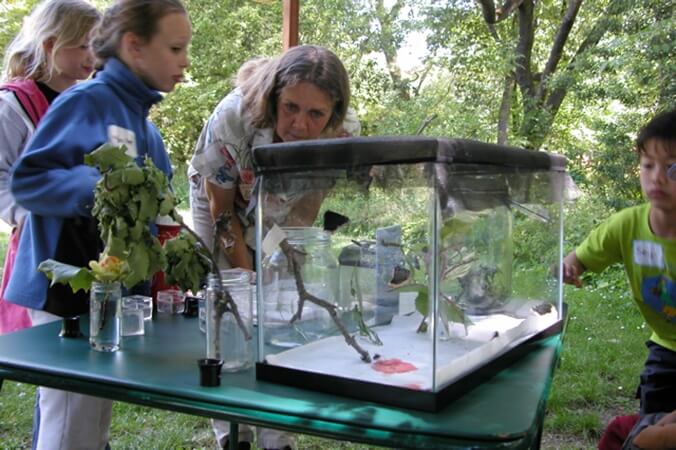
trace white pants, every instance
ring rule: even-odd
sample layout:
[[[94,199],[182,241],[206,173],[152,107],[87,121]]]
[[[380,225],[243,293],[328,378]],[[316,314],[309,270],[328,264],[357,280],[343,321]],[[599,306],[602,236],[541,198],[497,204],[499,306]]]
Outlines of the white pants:
[[[105,399],[44,387],[40,387],[38,393],[39,415],[37,442],[33,442],[33,447],[38,450],[87,450],[104,449],[108,443],[112,412],[112,401]],[[62,318],[39,310],[29,310],[33,326],[55,321]]]

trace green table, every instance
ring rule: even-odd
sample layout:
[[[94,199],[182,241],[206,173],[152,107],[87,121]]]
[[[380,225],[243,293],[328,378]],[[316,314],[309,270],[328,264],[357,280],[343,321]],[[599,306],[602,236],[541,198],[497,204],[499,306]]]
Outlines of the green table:
[[[87,338],[62,338],[58,336],[61,323],[52,323],[0,337],[0,378],[46,386],[174,411],[344,440],[402,448],[429,449],[452,448],[493,449],[538,448],[543,425],[545,405],[561,346],[561,334],[534,343],[528,354],[477,387],[454,401],[438,413],[429,413],[392,407],[255,380],[254,369],[236,374],[223,374],[220,387],[200,387],[197,359],[203,357],[205,350],[204,338],[198,328],[197,319],[163,315],[146,324],[146,335],[123,338],[122,349],[115,353],[102,353],[90,350]]]

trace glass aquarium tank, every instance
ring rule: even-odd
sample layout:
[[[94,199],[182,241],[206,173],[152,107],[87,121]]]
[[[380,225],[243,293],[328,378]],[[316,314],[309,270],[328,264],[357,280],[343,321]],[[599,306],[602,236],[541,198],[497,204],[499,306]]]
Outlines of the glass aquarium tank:
[[[563,203],[566,176],[564,156],[467,140],[414,137],[373,137],[294,142],[256,147],[253,153],[257,172],[256,210],[258,341],[257,379],[281,383],[433,412],[455,397],[499,371],[541,339],[561,331],[564,318],[560,270],[563,236]]]

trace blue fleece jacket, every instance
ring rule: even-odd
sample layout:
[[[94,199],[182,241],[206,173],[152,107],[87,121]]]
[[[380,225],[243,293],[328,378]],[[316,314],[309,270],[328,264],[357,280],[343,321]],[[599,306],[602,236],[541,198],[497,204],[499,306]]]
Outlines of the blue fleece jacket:
[[[101,176],[97,169],[84,164],[84,155],[108,141],[108,129],[112,125],[134,132],[139,164],[147,153],[159,169],[171,177],[171,165],[158,130],[147,119],[150,107],[162,99],[161,93],[149,88],[118,59],[111,58],[93,80],[75,86],[62,93],[51,106],[26,149],[14,167],[11,182],[12,192],[18,203],[30,212],[23,227],[13,273],[4,298],[8,301],[35,309],[44,309],[49,279],[37,269],[39,262],[54,257],[64,218],[90,217],[94,201],[95,184]]]

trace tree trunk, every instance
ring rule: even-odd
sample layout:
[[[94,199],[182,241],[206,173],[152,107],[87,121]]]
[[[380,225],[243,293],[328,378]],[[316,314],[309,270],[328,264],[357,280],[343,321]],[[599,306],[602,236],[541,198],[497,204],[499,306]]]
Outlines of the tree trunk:
[[[508,128],[511,110],[515,79],[513,72],[504,77],[503,93],[499,113],[497,143],[501,145],[507,144],[508,140]]]
[[[385,10],[384,0],[377,0],[375,6],[376,18],[380,26],[380,49],[385,57],[388,70],[394,87],[402,99],[409,99],[408,83],[403,80],[401,73],[396,60],[396,54],[398,49],[394,32],[393,27],[394,22],[396,21],[404,3],[402,0],[397,0],[389,11]]]
[[[523,109],[523,118],[519,133],[527,142],[526,146],[535,149],[540,148],[550,131],[554,120],[567,93],[574,83],[577,63],[582,55],[596,47],[603,36],[607,32],[614,20],[628,8],[631,2],[627,0],[611,0],[605,12],[597,21],[566,66],[557,72],[570,31],[573,26],[582,0],[570,0],[563,17],[538,87],[535,87],[531,56],[534,36],[534,0],[524,0],[519,9],[519,39],[516,50],[516,79],[522,95]],[[566,78],[559,79],[555,88],[548,92],[548,85],[553,75],[558,72]]]

